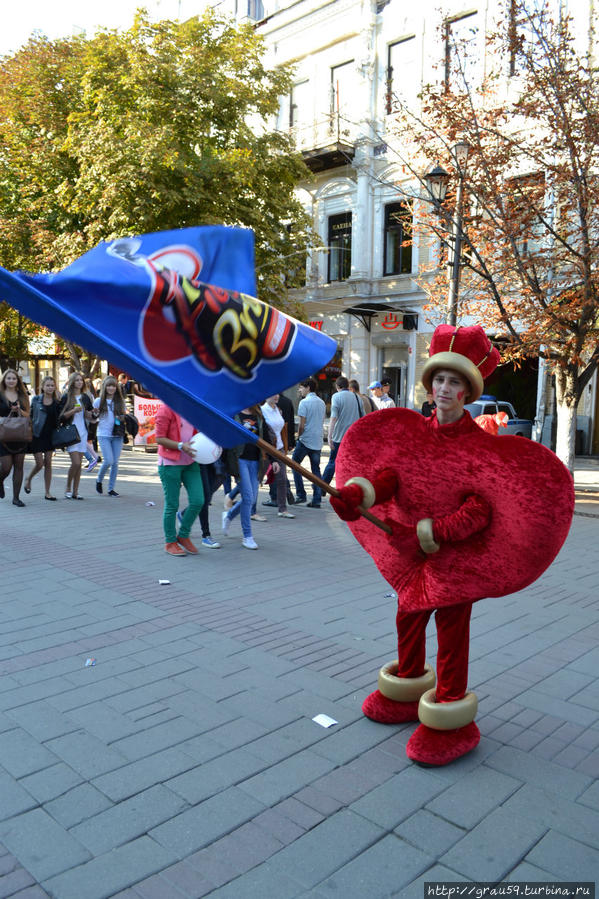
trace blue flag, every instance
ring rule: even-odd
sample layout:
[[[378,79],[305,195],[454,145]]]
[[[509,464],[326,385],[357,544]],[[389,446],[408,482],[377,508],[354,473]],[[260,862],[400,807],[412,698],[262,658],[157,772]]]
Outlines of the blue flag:
[[[122,368],[200,430],[225,447],[252,440],[250,433],[231,419],[235,413],[302,380],[322,368],[335,353],[336,341],[254,298],[256,292],[253,258],[253,233],[249,230],[216,226],[183,229],[102,243],[60,272],[51,274],[12,273],[0,268],[0,299],[51,331]]]

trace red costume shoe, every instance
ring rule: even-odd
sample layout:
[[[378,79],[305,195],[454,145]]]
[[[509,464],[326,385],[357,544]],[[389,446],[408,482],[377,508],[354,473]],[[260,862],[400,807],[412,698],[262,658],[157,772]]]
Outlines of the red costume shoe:
[[[480,731],[474,721],[467,725],[453,730],[445,731],[434,730],[421,723],[412,735],[406,746],[406,753],[409,758],[423,766],[442,766],[450,763],[469,752],[477,746],[480,740]]]
[[[419,677],[397,677],[398,663],[396,659],[382,667],[379,672],[378,679],[378,689],[367,697],[362,706],[362,710],[366,716],[380,723],[395,724],[418,720],[418,706],[422,695],[431,690],[435,684],[435,675],[431,666],[426,664],[423,675]]]

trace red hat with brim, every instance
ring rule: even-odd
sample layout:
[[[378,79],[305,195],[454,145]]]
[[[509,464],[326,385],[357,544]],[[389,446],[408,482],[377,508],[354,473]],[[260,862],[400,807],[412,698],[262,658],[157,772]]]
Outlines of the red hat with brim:
[[[492,373],[500,362],[499,351],[494,347],[481,326],[458,327],[451,325],[441,325],[436,328],[430,345],[429,356],[422,373],[421,380],[427,392],[432,392],[432,380],[435,371],[441,369],[452,369],[465,377],[471,387],[470,402],[477,400],[484,390],[484,379]]]

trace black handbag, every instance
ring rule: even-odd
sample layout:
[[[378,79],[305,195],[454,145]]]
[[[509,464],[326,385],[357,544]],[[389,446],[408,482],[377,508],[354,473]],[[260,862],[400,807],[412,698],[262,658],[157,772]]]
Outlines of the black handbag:
[[[115,422],[113,426],[112,435],[114,437],[125,437],[125,415],[115,417]]]
[[[139,429],[139,423],[137,418],[134,414],[130,413],[125,413],[125,426],[127,434],[134,438],[137,436]]]
[[[51,444],[56,449],[62,449],[80,442],[81,438],[78,430],[75,424],[71,422],[62,424],[53,429],[51,436]]]

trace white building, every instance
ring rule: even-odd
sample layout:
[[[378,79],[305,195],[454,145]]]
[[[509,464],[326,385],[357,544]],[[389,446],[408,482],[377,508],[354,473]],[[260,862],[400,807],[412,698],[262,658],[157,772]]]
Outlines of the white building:
[[[305,288],[296,292],[296,298],[304,301],[309,320],[339,342],[340,356],[330,370],[324,395],[338,369],[359,380],[363,390],[370,381],[390,376],[397,404],[419,408],[424,398],[419,372],[427,356],[431,331],[444,317],[445,309],[435,318],[422,310],[427,298],[414,278],[433,250],[426,245],[401,246],[411,234],[413,216],[418,215],[421,191],[416,179],[402,166],[398,151],[400,138],[394,132],[394,104],[398,96],[417,111],[421,84],[445,78],[458,42],[470,82],[482,77],[487,63],[485,37],[503,8],[497,1],[469,6],[466,0],[445,0],[442,13],[432,0],[413,5],[397,0],[264,0],[264,17],[255,27],[267,44],[270,65],[291,63],[295,69],[293,89],[281,105],[277,128],[291,130],[315,179],[299,192],[313,218],[325,251],[315,251],[308,261]],[[581,401],[579,426],[585,431],[585,451],[590,451],[598,401],[596,375]],[[526,380],[527,407],[519,414],[534,418],[542,396],[537,397],[537,360],[515,377]],[[249,0],[236,0],[247,5],[237,9],[237,17],[258,18],[261,11]]]

